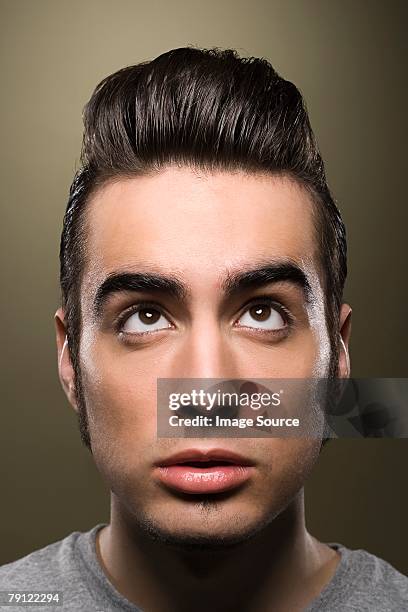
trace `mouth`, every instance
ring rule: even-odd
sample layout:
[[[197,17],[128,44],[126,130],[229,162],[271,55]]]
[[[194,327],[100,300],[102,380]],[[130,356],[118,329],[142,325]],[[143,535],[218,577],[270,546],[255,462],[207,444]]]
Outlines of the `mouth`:
[[[231,451],[220,449],[201,450],[197,449],[187,449],[155,463],[155,475],[159,482],[166,487],[179,492],[189,494],[204,494],[219,493],[238,488],[250,479],[254,469],[254,463],[248,459]]]

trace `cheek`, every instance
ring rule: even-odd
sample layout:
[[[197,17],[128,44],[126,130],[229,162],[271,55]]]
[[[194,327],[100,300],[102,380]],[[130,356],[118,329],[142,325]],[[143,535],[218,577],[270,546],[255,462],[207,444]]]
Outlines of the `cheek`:
[[[298,481],[303,482],[305,475],[309,473],[316,461],[319,455],[321,442],[320,438],[291,438],[289,439],[279,439],[278,444],[276,458],[280,472],[285,476],[290,477]]]
[[[320,336],[308,330],[287,342],[269,346],[269,347],[248,343],[240,345],[239,350],[244,367],[243,376],[257,378],[305,378],[323,375],[328,362],[328,356],[327,349]]]
[[[286,439],[280,438],[275,438],[264,445],[270,447],[264,451],[265,458],[269,457],[269,462],[266,458],[267,472],[264,476],[264,482],[259,484],[265,489],[265,483],[268,483],[267,489],[275,507],[282,511],[282,505],[288,504],[298,492],[301,488],[311,472],[319,456],[321,440],[317,439],[295,438]]]
[[[156,439],[157,428],[156,379],[139,373],[124,360],[117,359],[110,354],[109,359],[104,359],[103,351],[99,351],[91,361],[89,354],[81,360],[81,369],[84,393],[93,453],[95,461],[102,472],[125,471],[130,466],[136,468],[141,461],[147,461],[152,444]]]

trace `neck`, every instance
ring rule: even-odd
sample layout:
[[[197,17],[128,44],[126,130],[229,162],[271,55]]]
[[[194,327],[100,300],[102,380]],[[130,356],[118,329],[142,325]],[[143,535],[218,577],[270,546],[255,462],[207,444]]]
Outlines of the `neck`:
[[[266,527],[249,539],[232,547],[209,550],[203,549],[184,549],[171,546],[151,537],[130,518],[116,497],[112,495],[111,522],[98,533],[97,550],[100,563],[106,574],[118,591],[141,608],[154,612],[159,612],[176,609],[181,612],[186,612],[193,609],[199,612],[212,608],[225,611],[240,610],[255,612],[271,610],[300,610],[314,599],[332,576],[339,559],[337,553],[311,536],[305,528],[303,491],[302,489],[289,506]]]

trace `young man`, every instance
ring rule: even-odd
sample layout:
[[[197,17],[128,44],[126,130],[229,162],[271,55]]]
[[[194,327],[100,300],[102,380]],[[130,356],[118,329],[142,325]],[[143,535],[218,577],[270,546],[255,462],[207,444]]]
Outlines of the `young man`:
[[[324,169],[299,91],[262,59],[242,59],[232,50],[202,50],[191,47],[171,50],[152,61],[119,70],[99,84],[85,109],[82,166],[72,184],[61,241],[62,306],[55,315],[60,378],[70,403],[78,413],[81,435],[111,491],[111,523],[98,525],[86,533],[75,533],[0,569],[1,590],[61,591],[64,610],[144,610],[150,612],[248,612],[408,610],[408,579],[386,562],[363,550],[353,551],[340,544],[320,542],[305,529],[303,486],[319,456],[322,437],[220,438],[157,438],[156,385],[158,378],[347,378],[350,374],[348,350],[352,309],[341,300],[346,273],[346,243],[343,223],[326,184]]]

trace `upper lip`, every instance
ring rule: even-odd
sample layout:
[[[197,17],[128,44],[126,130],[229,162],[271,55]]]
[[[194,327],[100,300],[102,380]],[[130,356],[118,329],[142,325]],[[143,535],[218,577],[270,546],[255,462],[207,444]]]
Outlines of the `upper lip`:
[[[192,462],[209,462],[220,461],[242,466],[250,466],[254,465],[254,462],[239,454],[230,450],[214,448],[216,449],[186,449],[178,452],[170,456],[156,462],[155,465],[161,467]]]

